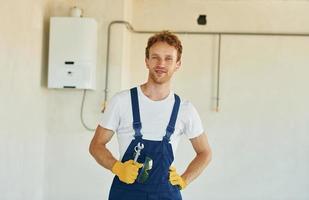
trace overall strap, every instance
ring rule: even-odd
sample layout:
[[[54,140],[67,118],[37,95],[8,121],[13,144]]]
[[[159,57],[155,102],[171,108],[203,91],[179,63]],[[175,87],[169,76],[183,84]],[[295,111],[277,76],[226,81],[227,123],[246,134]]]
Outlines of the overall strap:
[[[180,99],[178,95],[174,94],[175,100],[172,112],[169,123],[166,129],[166,135],[163,137],[169,141],[170,141],[170,138],[172,134],[173,134],[175,130],[175,126],[176,122],[179,109],[180,105]]]
[[[140,118],[139,106],[138,97],[137,88],[135,87],[131,89],[130,88],[131,99],[131,103],[133,118],[133,128],[135,133],[134,137],[136,138],[138,137],[142,137],[141,130],[142,126]]]

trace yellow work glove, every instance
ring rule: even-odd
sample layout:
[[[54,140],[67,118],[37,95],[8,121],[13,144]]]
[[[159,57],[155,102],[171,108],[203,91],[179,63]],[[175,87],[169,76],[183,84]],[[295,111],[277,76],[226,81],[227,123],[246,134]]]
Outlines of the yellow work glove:
[[[144,165],[139,163],[134,163],[134,161],[133,160],[129,160],[123,163],[119,161],[116,162],[112,168],[112,172],[116,175],[117,175],[119,179],[123,182],[127,184],[133,184],[136,179],[138,175],[138,170]]]
[[[181,190],[185,188],[187,185],[186,181],[179,175],[177,174],[176,169],[175,167],[170,167],[169,172],[169,180],[172,185],[176,185],[179,186],[179,187]]]

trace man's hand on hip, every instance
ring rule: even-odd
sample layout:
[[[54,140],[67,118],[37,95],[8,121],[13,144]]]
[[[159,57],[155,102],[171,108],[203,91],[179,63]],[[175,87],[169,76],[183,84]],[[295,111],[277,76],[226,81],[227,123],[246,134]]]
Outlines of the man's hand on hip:
[[[187,185],[186,181],[176,172],[176,168],[174,167],[170,167],[169,172],[169,180],[172,185],[176,185],[179,186],[179,187],[181,190],[185,188]]]

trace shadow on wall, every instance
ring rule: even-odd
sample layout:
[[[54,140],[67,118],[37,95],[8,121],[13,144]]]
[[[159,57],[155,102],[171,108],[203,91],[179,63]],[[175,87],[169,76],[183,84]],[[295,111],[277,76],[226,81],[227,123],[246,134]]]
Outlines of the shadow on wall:
[[[42,21],[43,25],[42,36],[42,47],[41,53],[42,51],[41,58],[41,79],[40,83],[41,87],[47,87],[47,82],[48,64],[48,51],[49,45],[48,47],[49,35],[49,24],[50,12],[48,3],[46,6],[45,4],[43,16],[44,17]]]

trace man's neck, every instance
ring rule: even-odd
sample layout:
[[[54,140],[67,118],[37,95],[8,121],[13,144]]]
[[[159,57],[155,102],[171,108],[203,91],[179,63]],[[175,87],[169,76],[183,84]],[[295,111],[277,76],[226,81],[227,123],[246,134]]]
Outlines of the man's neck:
[[[149,98],[154,101],[157,101],[165,99],[170,93],[170,85],[169,83],[163,84],[152,84],[149,82],[147,82],[141,85],[141,89],[144,94],[145,95]]]

